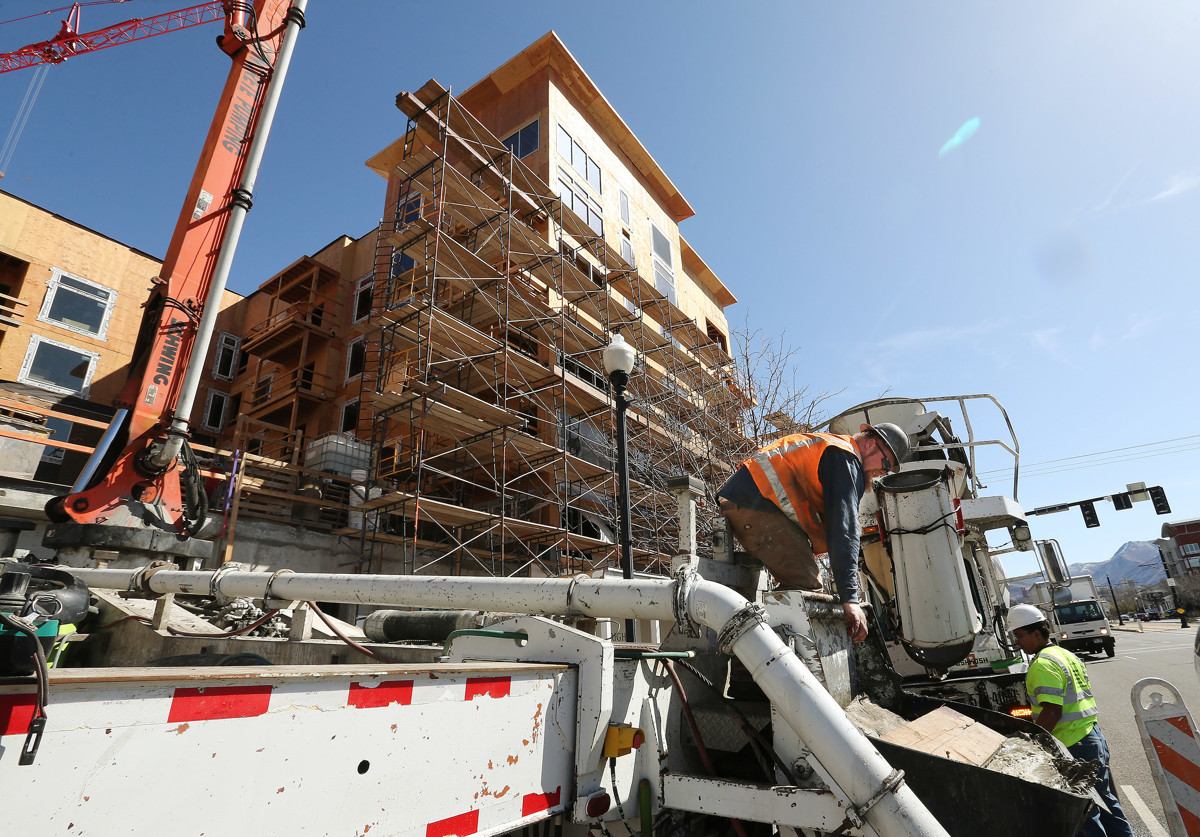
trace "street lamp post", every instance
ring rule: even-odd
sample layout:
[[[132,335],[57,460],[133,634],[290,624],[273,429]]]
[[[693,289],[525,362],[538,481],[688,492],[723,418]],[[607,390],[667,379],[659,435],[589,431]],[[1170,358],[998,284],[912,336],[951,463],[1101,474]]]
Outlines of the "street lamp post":
[[[619,541],[623,577],[628,580],[633,578],[632,533],[630,514],[630,504],[626,414],[628,405],[625,395],[630,376],[636,361],[636,351],[619,333],[614,335],[609,345],[604,349],[602,357],[604,367],[614,391],[616,406],[617,461],[618,471],[618,494],[620,525]],[[634,620],[628,619],[626,623],[626,641],[634,641]]]

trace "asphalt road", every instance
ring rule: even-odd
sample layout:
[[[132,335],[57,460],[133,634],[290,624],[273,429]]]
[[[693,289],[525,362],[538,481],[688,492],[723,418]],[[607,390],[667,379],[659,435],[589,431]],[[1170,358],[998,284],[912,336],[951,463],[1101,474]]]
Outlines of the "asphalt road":
[[[1144,632],[1127,629],[1114,630],[1117,656],[1109,660],[1102,654],[1084,656],[1097,702],[1101,726],[1110,745],[1113,776],[1123,806],[1138,837],[1167,837],[1163,808],[1151,774],[1146,752],[1139,735],[1131,699],[1132,686],[1142,678],[1153,677],[1168,681],[1177,689],[1194,719],[1200,716],[1200,682],[1193,664],[1193,644],[1197,629],[1195,620],[1187,630],[1174,620],[1144,624]]]

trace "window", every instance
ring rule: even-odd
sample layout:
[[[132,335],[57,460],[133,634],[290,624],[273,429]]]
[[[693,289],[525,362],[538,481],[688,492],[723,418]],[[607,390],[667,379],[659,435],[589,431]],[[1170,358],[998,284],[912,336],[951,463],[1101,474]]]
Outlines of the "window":
[[[567,208],[571,209],[592,229],[599,235],[604,236],[604,222],[602,213],[599,203],[588,194],[578,179],[574,178],[563,168],[558,167],[558,194]]]
[[[628,231],[622,229],[622,234],[620,242],[621,254],[622,258],[631,266],[636,266],[636,262],[634,254],[633,247],[630,235]]]
[[[342,404],[339,430],[344,433],[354,433],[357,429],[359,417],[359,401],[356,399]]]
[[[358,280],[355,296],[353,322],[357,323],[366,319],[370,314],[373,301],[373,274],[367,274]]]
[[[571,136],[560,124],[558,130],[558,152],[582,177],[598,194],[602,194],[602,177],[600,168],[594,159],[587,154],[579,143],[573,140]]]
[[[395,253],[392,258],[391,271],[391,278],[395,279],[412,270],[416,265],[415,260],[411,257],[404,253]]]
[[[401,227],[406,226],[417,221],[420,217],[423,198],[423,193],[417,192],[399,201],[397,207],[397,218]]]
[[[724,351],[728,354],[728,342],[727,337],[712,321],[705,319],[706,329],[706,334],[711,341],[719,346]]]
[[[202,427],[217,432],[223,431],[230,402],[230,396],[226,393],[217,390],[209,389],[205,408],[201,422]]]
[[[105,339],[108,324],[117,296],[116,292],[79,277],[68,274],[55,268],[47,282],[48,290],[38,317],[39,321],[50,323],[74,332]]]
[[[518,158],[523,158],[538,149],[540,136],[539,120],[535,120],[503,140],[504,145]]]
[[[1180,550],[1183,555],[1200,555],[1200,544],[1194,543],[1180,544]]]
[[[631,225],[631,215],[630,211],[629,198],[624,190],[619,190],[619,214],[622,222],[627,225]]]
[[[347,357],[345,379],[347,383],[355,379],[360,377],[363,371],[365,358],[365,337],[359,337],[349,344],[347,350]]]
[[[251,397],[251,406],[256,407],[266,402],[270,398],[273,388],[274,372],[262,376],[256,383],[253,389]]]
[[[49,439],[62,442],[68,442],[73,425],[70,421],[48,415],[46,419],[46,427],[51,431]],[[64,458],[65,448],[46,446],[40,458],[41,463],[61,464]]]
[[[213,377],[220,380],[232,381],[238,366],[238,358],[240,346],[240,340],[237,336],[227,333],[221,332],[218,337],[212,373]]]
[[[677,302],[671,246],[669,239],[651,222],[651,235],[653,255],[655,284],[656,289],[673,303]]]
[[[19,381],[66,394],[87,394],[99,355],[93,352],[86,351],[33,334],[18,377]]]

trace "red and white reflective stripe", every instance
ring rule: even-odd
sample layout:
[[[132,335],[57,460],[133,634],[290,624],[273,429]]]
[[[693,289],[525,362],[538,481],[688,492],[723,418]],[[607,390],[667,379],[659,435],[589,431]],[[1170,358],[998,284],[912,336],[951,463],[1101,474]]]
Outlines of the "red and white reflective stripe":
[[[1187,716],[1176,716],[1146,722],[1146,727],[1187,834],[1200,836],[1200,758],[1200,750]]]
[[[377,680],[350,681],[340,690],[314,690],[310,682],[289,679],[277,680],[266,673],[255,682],[218,680],[212,685],[176,685],[169,682],[152,682],[141,689],[136,705],[123,701],[114,694],[110,700],[86,699],[70,688],[54,691],[53,709],[48,712],[50,729],[59,727],[58,719],[65,719],[63,728],[117,728],[156,723],[179,724],[258,717],[274,711],[301,710],[375,709],[392,706],[414,706],[523,696],[548,687],[546,677],[536,674],[467,676],[463,673],[430,675],[424,673],[402,679],[383,677]],[[0,736],[27,734],[35,705],[32,687],[20,686],[20,690],[0,695]],[[121,687],[115,684],[114,691],[120,693]]]
[[[34,694],[0,695],[0,736],[16,734],[25,735],[33,718],[36,704]]]
[[[512,829],[515,825],[512,818],[503,816],[497,818],[497,813],[503,814],[503,806],[491,806],[484,809],[475,809],[430,823],[425,828],[424,837],[470,837],[481,832],[492,832],[500,828]],[[521,818],[541,819],[535,815],[561,807],[562,801],[561,785],[552,792],[524,794],[521,798]],[[484,819],[481,823],[481,813]]]

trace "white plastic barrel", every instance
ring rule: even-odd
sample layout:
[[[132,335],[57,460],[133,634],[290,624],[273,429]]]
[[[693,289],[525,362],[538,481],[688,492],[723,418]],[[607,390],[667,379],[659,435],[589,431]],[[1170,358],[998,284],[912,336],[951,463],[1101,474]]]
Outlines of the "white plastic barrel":
[[[983,621],[975,606],[956,525],[957,514],[953,504],[948,483],[952,475],[948,470],[918,469],[889,475],[874,483],[883,513],[885,530],[891,550],[900,638],[911,657],[924,666],[944,669],[962,660],[971,652],[975,637],[982,629]]]

